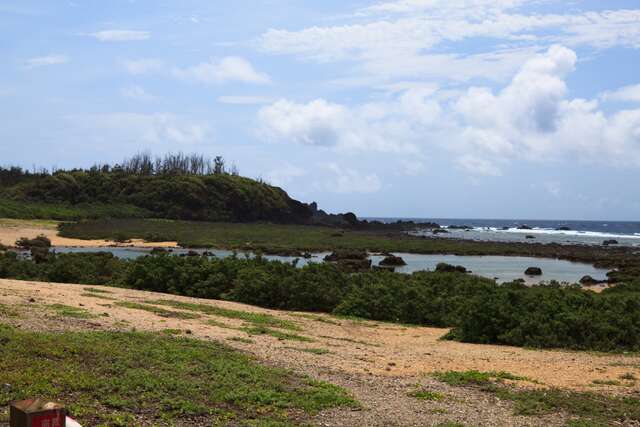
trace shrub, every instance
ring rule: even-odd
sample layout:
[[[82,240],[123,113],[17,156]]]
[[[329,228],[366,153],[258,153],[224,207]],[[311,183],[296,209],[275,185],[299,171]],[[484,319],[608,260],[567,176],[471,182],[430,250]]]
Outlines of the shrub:
[[[19,259],[14,252],[0,253],[0,277],[33,280],[124,286],[137,289],[204,298],[225,299],[277,309],[327,312],[376,320],[453,328],[447,337],[465,342],[599,351],[640,350],[640,286],[637,281],[598,294],[553,283],[543,286],[528,287],[518,282],[498,285],[495,281],[459,272],[420,272],[409,275],[382,271],[352,274],[346,274],[333,264],[311,264],[301,269],[284,262],[232,257],[221,259],[201,257],[179,257],[166,254],[142,257],[134,260],[120,260],[109,254],[53,254],[39,264]]]

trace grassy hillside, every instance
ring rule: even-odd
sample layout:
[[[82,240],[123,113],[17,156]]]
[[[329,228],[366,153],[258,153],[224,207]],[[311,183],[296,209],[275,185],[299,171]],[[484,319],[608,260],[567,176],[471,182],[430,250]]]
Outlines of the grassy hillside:
[[[292,199],[282,189],[235,174],[226,173],[223,166],[207,169],[202,167],[190,169],[188,163],[199,158],[168,157],[164,160],[158,160],[158,166],[141,167],[137,165],[95,167],[88,170],[77,170],[35,173],[26,172],[18,168],[0,169],[0,216],[15,218],[35,218],[68,219],[118,217],[146,217],[235,222],[265,221],[295,223],[305,222],[312,214],[308,206]],[[184,166],[174,166],[173,161],[186,161]]]
[[[118,332],[69,332],[63,333],[27,332],[0,325],[0,340],[3,344],[0,365],[2,381],[12,386],[0,388],[0,405],[5,407],[12,401],[38,396],[70,403],[70,411],[84,425],[126,426],[139,425],[203,425],[284,426],[303,424],[310,415],[322,409],[355,404],[345,391],[335,386],[295,375],[288,371],[262,366],[250,358],[220,344],[148,333]]]

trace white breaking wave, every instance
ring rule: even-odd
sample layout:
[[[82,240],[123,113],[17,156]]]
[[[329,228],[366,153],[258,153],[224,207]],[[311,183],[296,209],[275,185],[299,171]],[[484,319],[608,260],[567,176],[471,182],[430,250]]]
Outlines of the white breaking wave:
[[[538,234],[551,235],[558,235],[584,237],[601,238],[636,239],[640,239],[640,233],[635,233],[631,235],[609,233],[603,232],[568,230],[559,230],[542,228],[522,229],[514,227],[505,230],[505,229],[494,227],[474,227],[472,231],[481,232],[510,233],[532,235]]]

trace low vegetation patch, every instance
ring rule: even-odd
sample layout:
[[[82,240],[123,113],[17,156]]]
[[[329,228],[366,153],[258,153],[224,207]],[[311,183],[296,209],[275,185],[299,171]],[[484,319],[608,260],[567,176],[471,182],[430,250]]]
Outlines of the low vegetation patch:
[[[247,344],[251,344],[255,343],[255,341],[247,338],[241,337],[231,337],[227,339],[229,340],[239,342]]]
[[[155,314],[162,317],[169,318],[181,319],[185,320],[194,319],[200,318],[200,315],[193,313],[172,311],[163,309],[152,305],[126,301],[122,302],[116,302],[115,305],[126,308],[147,311]]]
[[[107,294],[111,294],[112,292],[105,289],[98,288],[92,287],[94,288],[84,288],[83,290],[87,292],[94,293]]]
[[[248,357],[219,344],[177,337],[167,337],[162,334],[98,332],[41,333],[25,332],[0,325],[0,340],[3,344],[0,370],[3,382],[12,386],[0,388],[0,406],[7,406],[9,402],[37,396],[65,402],[83,425],[129,426],[138,424],[163,426],[176,425],[302,425],[309,416],[326,408],[357,405],[342,388],[295,375],[287,371],[259,365]]]
[[[289,349],[312,354],[317,355],[323,355],[332,353],[327,349],[321,348],[306,348],[286,347]]]
[[[530,381],[528,378],[514,375],[510,373],[502,371],[498,372],[493,371],[487,372],[473,370],[468,371],[450,371],[433,373],[435,378],[450,385],[457,386],[470,386],[468,385],[484,386],[493,383],[495,380],[500,382],[504,380],[519,381]]]
[[[145,301],[149,304],[162,305],[184,310],[233,319],[243,320],[255,325],[260,325],[297,331],[301,329],[295,323],[286,320],[280,319],[275,316],[269,314],[248,312],[236,310],[226,309],[210,305],[189,303],[172,300],[155,300],[151,301]]]
[[[105,300],[110,300],[112,301],[116,299],[102,294],[95,293],[89,292],[85,292],[80,295],[84,297],[88,297],[95,298]]]
[[[79,319],[88,319],[97,317],[89,311],[83,308],[66,305],[60,304],[53,304],[48,306],[48,308],[54,311],[56,315],[63,317],[67,317]]]
[[[250,335],[268,335],[279,339],[280,340],[287,340],[305,342],[313,342],[313,339],[303,336],[295,334],[287,333],[277,330],[261,326],[253,326],[249,327],[243,327],[238,329],[245,332]]]
[[[423,389],[416,389],[418,390],[411,391],[408,395],[417,399],[427,401],[439,401],[444,399],[444,394],[437,392],[427,390]]]
[[[4,304],[0,304],[0,317],[5,318],[14,318],[19,316],[18,309],[17,311],[15,307],[6,305]]]
[[[436,378],[448,384],[456,386],[477,387],[484,391],[493,393],[499,398],[512,401],[514,405],[514,411],[516,415],[537,416],[550,413],[563,412],[573,417],[573,425],[609,425],[613,423],[640,422],[640,398],[607,396],[594,393],[584,393],[567,391],[556,389],[540,389],[536,390],[520,389],[503,384],[501,380],[526,380],[525,378],[506,373],[467,371],[461,372],[451,371],[435,374]]]
[[[593,384],[598,385],[603,385],[618,386],[622,385],[620,381],[614,380],[595,380],[594,379]]]
[[[181,335],[183,332],[183,330],[179,329],[165,329],[161,332],[167,335],[178,336],[176,335]]]
[[[327,317],[309,314],[295,314],[295,315],[311,320],[319,322],[333,325],[340,326],[341,324],[339,321],[333,320]]]

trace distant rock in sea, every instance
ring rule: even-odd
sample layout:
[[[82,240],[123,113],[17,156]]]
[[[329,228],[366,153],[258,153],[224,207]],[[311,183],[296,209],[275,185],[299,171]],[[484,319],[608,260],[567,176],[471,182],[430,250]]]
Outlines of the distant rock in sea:
[[[618,241],[614,239],[609,239],[611,240],[606,240],[603,242],[603,246],[618,245],[619,243]]]

